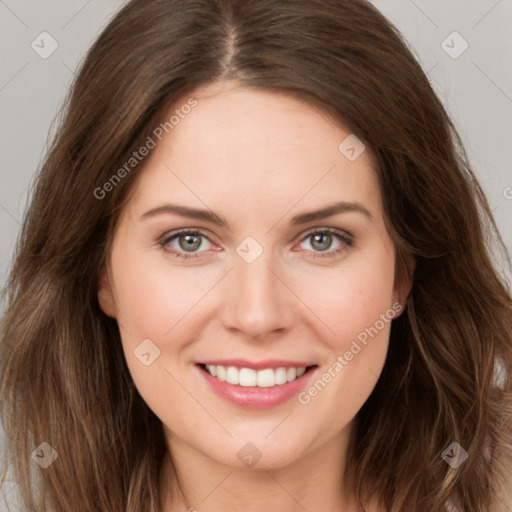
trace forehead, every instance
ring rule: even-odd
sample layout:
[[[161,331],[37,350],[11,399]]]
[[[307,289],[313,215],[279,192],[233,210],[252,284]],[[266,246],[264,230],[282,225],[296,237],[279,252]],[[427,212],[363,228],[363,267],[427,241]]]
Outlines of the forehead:
[[[327,114],[293,96],[230,84],[201,89],[192,95],[198,103],[194,108],[181,110],[179,105],[187,103],[187,98],[177,102],[168,113],[167,120],[178,110],[181,114],[179,121],[162,139],[152,151],[137,182],[131,206],[139,210],[170,199],[198,206],[221,206],[224,211],[229,208],[238,209],[237,215],[261,213],[268,208],[286,210],[299,201],[310,206],[322,206],[322,203],[342,200],[364,202],[373,215],[378,216],[381,208],[380,196],[369,150],[363,151],[355,160],[347,158],[346,145],[355,146],[357,153],[361,150],[349,129],[333,121]]]

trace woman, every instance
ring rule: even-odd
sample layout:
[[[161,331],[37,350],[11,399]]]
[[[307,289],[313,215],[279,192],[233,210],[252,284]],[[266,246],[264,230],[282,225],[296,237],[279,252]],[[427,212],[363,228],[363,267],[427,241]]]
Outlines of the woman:
[[[46,511],[310,510],[357,511],[503,511],[510,505],[512,371],[511,296],[495,268],[486,241],[493,232],[500,243],[487,202],[467,162],[452,123],[399,34],[374,7],[364,1],[132,0],[119,12],[92,47],[74,83],[63,121],[39,175],[6,291],[9,300],[1,337],[2,375],[0,397],[10,459],[27,509]]]

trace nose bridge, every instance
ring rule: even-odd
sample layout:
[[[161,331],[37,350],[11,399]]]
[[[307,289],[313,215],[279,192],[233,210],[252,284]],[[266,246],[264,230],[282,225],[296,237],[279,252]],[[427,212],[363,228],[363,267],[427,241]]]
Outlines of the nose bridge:
[[[249,262],[242,257],[236,257],[234,268],[229,283],[230,289],[226,297],[224,320],[227,328],[237,328],[253,338],[264,336],[273,331],[289,328],[293,323],[293,295],[286,288],[276,275],[278,275],[267,255],[263,253],[255,261]]]

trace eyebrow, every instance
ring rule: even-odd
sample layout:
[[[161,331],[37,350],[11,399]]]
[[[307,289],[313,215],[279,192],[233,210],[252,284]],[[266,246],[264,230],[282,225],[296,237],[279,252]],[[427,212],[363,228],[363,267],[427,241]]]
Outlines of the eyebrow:
[[[321,209],[296,215],[291,219],[290,224],[295,225],[303,224],[309,222],[324,219],[334,215],[342,213],[355,212],[360,213],[367,217],[369,220],[373,221],[373,217],[369,211],[369,210],[359,203],[355,202],[339,202]]]
[[[223,217],[219,216],[212,211],[192,208],[180,205],[167,203],[150,210],[144,213],[140,218],[141,220],[158,215],[171,213],[172,214],[176,214],[183,217],[190,218],[206,222],[225,227],[228,227],[228,222]]]
[[[140,220],[142,220],[162,214],[176,214],[180,216],[205,222],[224,227],[228,226],[227,220],[210,210],[197,209],[175,204],[167,203],[160,206],[153,208],[141,215]],[[337,214],[352,212],[360,213],[373,222],[373,217],[369,211],[362,205],[356,202],[338,202],[321,209],[296,215],[290,221],[290,225],[298,225],[327,218]]]

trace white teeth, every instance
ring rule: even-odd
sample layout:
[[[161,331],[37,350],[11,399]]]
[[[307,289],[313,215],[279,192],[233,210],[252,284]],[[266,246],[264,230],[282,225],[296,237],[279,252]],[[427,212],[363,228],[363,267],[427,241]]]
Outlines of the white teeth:
[[[226,381],[226,371],[225,367],[221,366],[217,366],[217,373],[216,377],[220,380],[222,381]]]
[[[282,367],[280,367],[275,370],[275,384],[277,385],[281,385],[287,383],[287,375],[286,368]]]
[[[283,367],[275,368],[269,368],[257,371],[249,368],[239,368],[232,366],[226,367],[218,365],[206,365],[207,371],[213,376],[224,382],[245,387],[272,387],[278,385],[282,385],[292,381],[301,376],[305,373],[307,367],[291,367],[287,368]]]
[[[226,380],[228,383],[235,384],[239,384],[239,378],[240,380],[238,369],[235,367],[233,367],[232,366],[227,368],[226,373]]]
[[[239,382],[228,382],[231,384],[238,384],[238,383],[242,386],[247,387],[252,386],[256,386],[257,380],[257,374],[255,370],[247,368],[242,368],[239,370],[235,368],[239,374]]]
[[[289,382],[295,379],[297,371],[296,368],[292,367],[291,367],[287,369],[287,378],[288,382]]]
[[[273,369],[265,369],[257,372],[257,387],[270,387],[275,386],[275,374]]]

